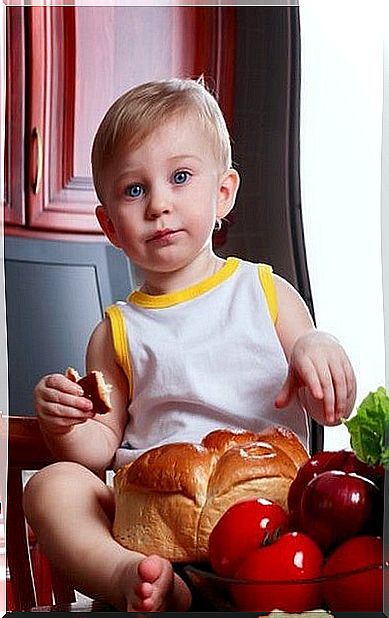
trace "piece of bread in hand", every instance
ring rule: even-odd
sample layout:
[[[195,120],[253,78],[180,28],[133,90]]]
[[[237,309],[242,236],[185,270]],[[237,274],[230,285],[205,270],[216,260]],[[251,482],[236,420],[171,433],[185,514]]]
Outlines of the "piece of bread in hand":
[[[112,389],[111,385],[106,383],[102,372],[93,370],[87,373],[85,376],[81,377],[77,371],[71,367],[68,367],[65,374],[67,378],[81,386],[84,392],[84,396],[91,400],[93,404],[93,411],[98,414],[105,414],[111,410],[110,393]]]
[[[114,478],[114,486],[116,506],[113,528],[113,537],[124,547],[149,555],[155,553],[175,562],[200,562],[208,560],[208,539],[211,531],[225,511],[237,501],[254,496],[274,500],[287,510],[287,498],[289,487],[299,468],[308,458],[308,453],[296,435],[290,430],[280,427],[272,427],[260,434],[225,429],[215,430],[204,437],[201,444],[179,443],[168,444],[148,450],[131,463],[119,469]]]

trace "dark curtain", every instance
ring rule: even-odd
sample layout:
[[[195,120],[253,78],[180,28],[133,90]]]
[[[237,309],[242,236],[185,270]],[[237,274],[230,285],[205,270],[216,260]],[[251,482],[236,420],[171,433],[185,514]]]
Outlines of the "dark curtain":
[[[242,178],[237,203],[227,228],[224,245],[216,249],[223,256],[236,254],[244,259],[271,264],[275,272],[284,277],[299,291],[315,319],[305,248],[300,185],[300,87],[301,81],[299,8],[295,6],[246,6],[237,8],[237,38],[235,72],[235,91],[233,137],[234,163]],[[322,449],[324,430],[315,422],[311,420],[311,453]]]

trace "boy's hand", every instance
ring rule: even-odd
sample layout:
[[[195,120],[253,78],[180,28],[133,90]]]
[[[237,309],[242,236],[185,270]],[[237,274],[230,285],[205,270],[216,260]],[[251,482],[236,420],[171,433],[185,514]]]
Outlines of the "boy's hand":
[[[299,394],[306,409],[319,423],[327,425],[338,425],[341,417],[349,417],[355,400],[356,384],[353,370],[345,351],[335,338],[325,333],[317,331],[310,331],[297,339],[293,347],[290,359],[288,376],[275,401],[276,407],[283,408],[287,406],[295,394]],[[303,387],[303,392],[299,391]]]
[[[95,415],[92,411],[93,405],[91,401],[83,396],[83,391],[81,387],[64,376],[60,374],[52,374],[42,378],[36,386],[34,390],[34,400],[35,410],[41,426],[46,433],[59,434],[67,433],[75,425],[86,422],[89,418],[93,418]]]

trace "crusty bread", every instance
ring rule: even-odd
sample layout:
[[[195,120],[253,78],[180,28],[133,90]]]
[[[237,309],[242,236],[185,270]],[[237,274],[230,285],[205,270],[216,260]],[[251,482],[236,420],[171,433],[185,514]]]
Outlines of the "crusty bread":
[[[98,414],[105,414],[112,409],[110,399],[111,385],[106,383],[102,372],[93,370],[87,373],[84,377],[80,377],[79,373],[71,367],[68,367],[65,374],[67,378],[81,386],[84,392],[84,396],[91,400],[93,404],[93,411]]]
[[[288,491],[300,465],[306,461],[309,455],[293,431],[274,426],[260,434],[242,431],[216,430],[205,436],[200,446],[187,443],[174,443],[150,449],[133,462],[120,468],[114,478],[114,485],[116,505],[113,532],[114,538],[123,546],[149,555],[155,553],[175,562],[199,562],[207,560],[209,534],[223,513],[233,504],[239,500],[254,496],[262,497],[274,500],[287,510],[287,497]]]

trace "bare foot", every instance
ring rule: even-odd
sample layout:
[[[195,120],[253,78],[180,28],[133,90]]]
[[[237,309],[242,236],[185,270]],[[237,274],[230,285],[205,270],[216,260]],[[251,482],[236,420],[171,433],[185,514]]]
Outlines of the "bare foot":
[[[167,560],[155,555],[151,555],[140,560],[137,565],[137,584],[131,585],[134,575],[134,564],[129,565],[126,575],[127,577],[127,594],[125,595],[127,600],[127,611],[143,611],[147,612],[170,611],[188,611],[191,604],[191,594],[188,588],[181,578],[174,572],[171,564]]]

